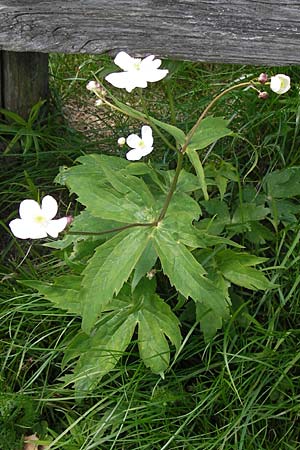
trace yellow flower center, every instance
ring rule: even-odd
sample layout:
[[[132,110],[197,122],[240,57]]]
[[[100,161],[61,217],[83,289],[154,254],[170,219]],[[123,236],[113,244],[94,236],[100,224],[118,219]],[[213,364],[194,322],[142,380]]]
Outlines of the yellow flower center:
[[[44,224],[42,223],[46,222],[46,218],[45,217],[40,215],[41,216],[37,216],[34,218],[34,222],[36,222],[38,224]]]
[[[135,62],[134,65],[134,69],[138,71],[141,69],[141,65],[140,62]]]

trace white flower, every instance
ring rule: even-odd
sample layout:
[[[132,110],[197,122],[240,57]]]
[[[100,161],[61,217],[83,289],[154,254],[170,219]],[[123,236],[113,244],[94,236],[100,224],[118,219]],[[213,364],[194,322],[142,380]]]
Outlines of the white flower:
[[[138,135],[134,134],[129,135],[126,140],[127,145],[132,148],[126,155],[127,159],[132,161],[139,160],[144,156],[145,156],[152,152],[153,148],[153,141],[152,130],[150,126],[145,125],[141,129],[141,139]]]
[[[143,59],[130,57],[126,52],[122,51],[117,54],[114,61],[124,72],[111,73],[104,78],[114,86],[118,88],[124,88],[130,93],[135,87],[146,88],[147,86],[147,82],[155,82],[161,80],[168,74],[168,70],[157,69],[161,64],[161,59],[154,59],[155,55],[151,55]]]
[[[280,95],[286,93],[290,88],[290,77],[286,75],[282,74],[278,74],[276,75],[271,77],[270,87],[272,91]]]
[[[15,236],[22,239],[35,239],[47,237],[49,235],[54,238],[58,237],[58,233],[62,231],[70,221],[68,217],[64,217],[56,220],[52,220],[56,215],[58,207],[56,200],[52,196],[48,195],[42,199],[41,207],[36,201],[29,199],[22,201],[19,208],[20,219],[14,219],[9,224],[10,229]]]

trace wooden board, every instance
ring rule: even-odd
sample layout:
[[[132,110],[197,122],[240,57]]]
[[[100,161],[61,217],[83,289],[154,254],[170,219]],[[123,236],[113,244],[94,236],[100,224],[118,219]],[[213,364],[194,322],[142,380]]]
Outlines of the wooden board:
[[[116,52],[121,49],[135,56],[149,54],[186,60],[274,65],[300,64],[300,1],[284,1],[276,2],[272,0],[255,1],[247,0],[213,0],[63,0],[42,1],[36,0],[0,0],[0,49],[23,52],[30,51],[34,52],[91,53]]]
[[[31,107],[39,101],[45,99],[48,94],[48,55],[40,53],[22,53],[2,51],[0,54],[0,71],[1,75],[0,86],[0,106],[6,109],[16,112],[23,117],[27,118],[30,112]]]

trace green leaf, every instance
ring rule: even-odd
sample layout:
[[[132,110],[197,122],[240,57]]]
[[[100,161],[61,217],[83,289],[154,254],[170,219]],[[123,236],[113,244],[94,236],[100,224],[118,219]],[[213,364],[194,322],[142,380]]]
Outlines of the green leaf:
[[[199,126],[193,136],[190,143],[189,142],[188,148],[190,151],[204,149],[209,145],[223,137],[233,134],[231,130],[227,128],[228,120],[218,117],[211,117],[206,118],[202,120]]]
[[[264,263],[264,262],[268,261],[268,258],[260,257],[246,253],[238,253],[234,251],[229,249],[226,249],[221,251],[216,254],[216,258],[219,264],[235,263],[237,261],[241,264],[247,267],[252,266],[253,266]]]
[[[140,281],[154,266],[157,259],[157,255],[154,248],[152,240],[150,241],[149,241],[146,247],[136,265],[131,285],[132,287],[132,291],[135,291],[134,290]]]
[[[113,156],[93,154],[82,156],[77,159],[78,164],[70,168],[64,166],[60,168],[60,171],[54,181],[60,184],[66,185],[70,188],[71,192],[77,192],[76,187],[80,187],[80,182],[84,180],[90,180],[94,183],[102,185],[106,178],[104,170],[105,167],[112,170],[117,171],[125,168],[129,163],[126,159]]]
[[[160,229],[169,233],[175,241],[176,241],[194,249],[197,248],[206,248],[220,244],[224,244],[240,248],[240,245],[229,239],[209,234],[205,229],[200,229],[192,224],[191,216],[185,212],[175,212],[166,216],[160,226]]]
[[[188,218],[191,223],[194,219],[198,220],[201,214],[201,210],[200,206],[191,196],[181,192],[176,192],[173,196],[168,208],[166,215],[166,217],[171,216],[171,215],[176,217],[178,213],[185,214]],[[161,197],[162,201],[162,205],[164,203],[165,197]]]
[[[196,303],[196,318],[200,323],[201,329],[204,335],[204,338],[207,342],[212,339],[215,335],[218,329],[222,328],[223,320],[229,318],[229,313],[228,317],[224,316],[222,317],[215,314],[212,309],[201,303]],[[230,288],[230,283],[224,279],[222,275],[213,268],[213,271],[209,272],[208,275],[210,279],[218,289],[222,291],[224,296],[227,300],[229,304],[230,302],[228,292],[229,286]]]
[[[262,205],[257,205],[253,203],[243,203],[237,207],[233,215],[232,220],[232,224],[246,223],[248,222],[255,221],[259,221],[265,219],[270,212],[270,208],[266,208]]]
[[[149,117],[149,121],[153,123],[167,132],[174,137],[176,141],[179,145],[183,146],[185,142],[186,136],[182,130],[174,126],[158,120],[152,117]]]
[[[196,302],[196,313],[197,321],[200,321],[201,330],[203,333],[205,341],[207,342],[214,337],[218,329],[222,328],[223,323],[223,319],[221,316],[217,315],[206,305],[202,303]]]
[[[79,158],[81,165],[65,170],[62,169],[59,175],[56,179],[59,183],[67,185],[72,193],[76,193],[78,197],[79,202],[85,205],[90,214],[101,219],[110,220],[123,223],[142,222],[150,222],[154,220],[152,206],[154,202],[152,195],[147,186],[142,179],[126,174],[124,170],[129,163],[117,157],[101,155],[91,155]]]
[[[66,310],[71,313],[81,315],[82,313],[82,307],[79,294],[82,279],[80,276],[72,275],[63,275],[55,279],[54,283],[48,283],[35,280],[26,280],[21,283],[24,284],[35,289],[48,300],[54,304],[57,307],[61,309]]]
[[[196,172],[199,182],[200,186],[202,190],[205,201],[206,200],[210,199],[209,198],[207,190],[207,186],[205,178],[205,176],[202,164],[198,154],[195,149],[191,148],[188,147],[187,151],[186,152]]]
[[[184,132],[180,129],[172,125],[166,123],[140,112],[121,102],[117,98],[113,97],[115,104],[126,113],[130,116],[143,121],[147,123],[150,122],[150,125],[154,123],[156,125],[168,133],[173,136],[178,144],[183,145],[186,137]]]
[[[223,264],[220,269],[224,276],[226,278],[234,284],[253,290],[264,290],[274,288],[274,286],[263,274],[263,273],[256,269],[243,266],[237,262],[235,264],[229,265]]]
[[[270,288],[274,288],[274,286],[265,276],[262,272],[249,266],[256,265],[266,261],[266,259],[247,254],[240,253],[236,253],[230,250],[226,250],[217,254],[215,258],[219,269],[222,273],[224,277],[234,284],[253,290],[265,290]]]
[[[184,245],[177,241],[175,241],[170,233],[165,232],[158,227],[157,231],[154,235],[154,243],[156,250],[161,262],[164,273],[169,277],[171,284],[175,286],[178,291],[187,298],[191,297],[194,301],[198,301],[209,307],[219,316],[224,317],[228,315],[228,303],[222,292],[208,279],[204,277],[205,271],[198,261],[194,257],[191,253]]]
[[[110,314],[101,322],[98,328],[90,338],[85,339],[77,337],[68,352],[73,356],[81,355],[74,372],[75,384],[75,389],[79,391],[89,389],[95,384],[100,381],[102,377],[115,367],[118,361],[124,353],[131,340],[136,324],[136,320],[135,316],[129,314],[129,304],[125,308]]]
[[[199,182],[197,178],[194,174],[187,172],[183,169],[181,169],[176,187],[175,192],[179,192],[190,193],[196,190],[200,189]],[[166,190],[168,191],[174,178],[175,172],[174,170],[169,170],[167,171],[162,171],[162,173],[166,181]]]
[[[103,235],[99,236],[93,235],[72,235],[71,232],[86,232],[97,233],[110,230],[114,228],[120,227],[120,223],[116,221],[104,219],[100,219],[99,217],[95,217],[86,210],[81,211],[79,215],[75,216],[73,221],[69,229],[70,233],[67,232],[65,236],[61,240],[53,241],[43,244],[44,246],[53,248],[58,249],[62,249],[66,248],[72,244],[76,245],[77,242],[86,241],[95,241],[99,242],[107,239],[107,237],[111,238],[112,234]]]
[[[154,373],[161,374],[166,370],[169,364],[170,356],[169,346],[165,336],[166,335],[179,351],[181,340],[181,336],[179,328],[179,321],[170,308],[157,294],[143,294],[142,306],[138,313],[138,321],[139,325],[138,332],[138,343],[140,355],[146,366],[150,368]]]
[[[264,188],[267,192],[268,196],[276,198],[289,198],[300,195],[300,167],[290,167],[282,170],[277,170],[268,174],[264,179],[263,184],[264,184]]]
[[[128,174],[122,171],[116,172],[108,168],[103,168],[108,181],[119,193],[125,195],[131,193],[130,198],[137,203],[140,203],[141,206],[147,206],[151,208],[154,202],[154,199],[148,187],[144,181],[140,178]]]
[[[104,307],[110,302],[115,294],[117,295],[124,283],[129,277],[146,247],[149,241],[151,229],[147,227],[139,227],[124,230],[105,243],[98,247],[83,273],[83,288],[81,292],[83,307],[83,320],[82,327],[84,331],[89,332],[98,319],[99,314],[103,311]]]
[[[77,390],[85,390],[89,389],[114,367],[125,351],[131,339],[137,324],[138,324],[138,344],[141,357],[147,366],[155,373],[162,374],[168,366],[170,357],[169,345],[166,336],[174,345],[179,350],[181,339],[178,320],[170,308],[159,296],[154,293],[156,283],[144,279],[131,296],[129,286],[125,286],[120,293],[110,304],[112,311],[104,314],[92,336],[89,337],[83,333],[79,333],[70,344],[63,362],[65,364],[71,359],[80,356],[73,378]]]

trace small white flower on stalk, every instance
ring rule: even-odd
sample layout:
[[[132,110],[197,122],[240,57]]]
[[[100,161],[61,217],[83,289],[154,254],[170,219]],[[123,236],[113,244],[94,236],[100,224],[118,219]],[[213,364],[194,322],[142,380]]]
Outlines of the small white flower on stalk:
[[[114,60],[115,64],[119,66],[124,72],[111,73],[105,77],[106,81],[107,81],[117,88],[125,88],[130,93],[135,87],[146,88],[148,82],[154,82],[159,81],[165,77],[168,73],[168,70],[158,69],[161,64],[161,59],[155,59],[155,55],[151,55],[143,59],[139,58],[134,58],[130,56],[125,52],[121,51],[116,56]]]
[[[144,125],[141,129],[141,137],[135,134],[129,135],[126,140],[127,145],[132,148],[126,155],[126,159],[133,161],[140,160],[142,157],[147,155],[152,152],[153,148],[153,141],[152,130],[150,126]]]
[[[120,147],[125,145],[126,141],[127,140],[123,137],[119,137],[121,138],[118,138],[117,142]]]
[[[58,207],[56,200],[52,196],[48,195],[42,199],[41,207],[36,201],[30,199],[26,199],[20,203],[19,212],[20,218],[12,220],[9,224],[10,229],[15,236],[21,239],[35,239],[44,238],[49,235],[54,238],[58,237],[58,234],[72,221],[72,217],[65,217],[54,220],[53,219],[57,213]]]
[[[278,74],[276,75],[271,77],[270,86],[271,90],[276,93],[280,95],[286,93],[290,88],[290,77],[286,75],[282,74]]]

